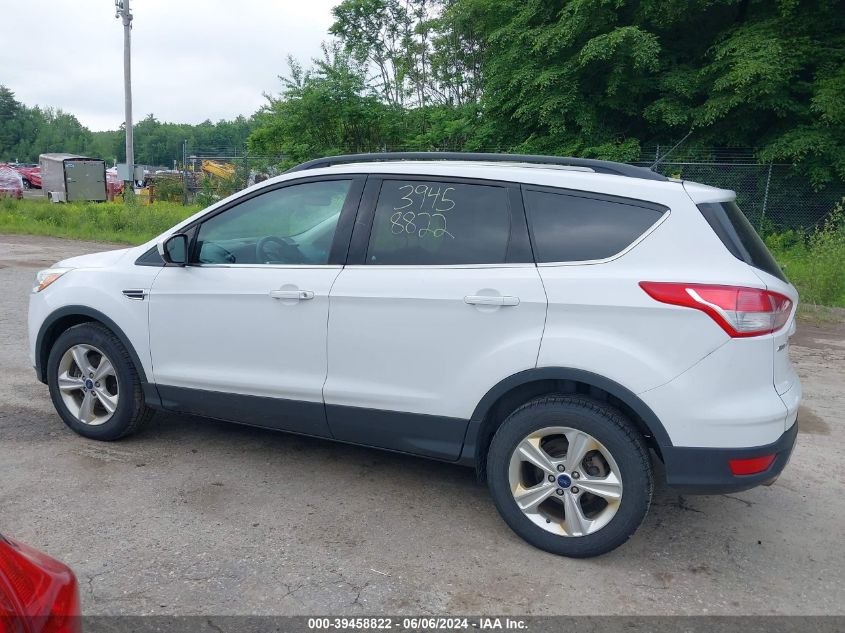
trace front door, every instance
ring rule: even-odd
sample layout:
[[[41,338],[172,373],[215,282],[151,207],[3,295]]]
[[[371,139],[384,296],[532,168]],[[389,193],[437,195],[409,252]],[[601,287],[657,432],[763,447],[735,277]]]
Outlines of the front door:
[[[340,272],[348,244],[350,228],[362,186],[361,178],[348,177],[288,184],[245,199],[200,221],[195,228],[190,264],[183,268],[166,266],[155,280],[150,295],[150,344],[155,380],[166,407],[180,411],[322,436],[328,436],[321,391],[326,375],[326,338],[330,288]]]

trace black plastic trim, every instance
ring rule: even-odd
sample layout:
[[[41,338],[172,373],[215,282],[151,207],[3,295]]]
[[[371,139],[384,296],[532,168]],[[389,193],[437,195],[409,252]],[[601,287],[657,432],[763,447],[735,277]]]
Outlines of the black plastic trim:
[[[719,494],[729,492],[738,492],[772,482],[782,471],[788,462],[796,441],[798,430],[797,420],[779,439],[769,445],[747,448],[710,448],[688,447],[668,447],[663,450],[663,457],[668,485],[691,494]],[[773,454],[777,457],[766,471],[751,475],[736,476],[730,470],[728,460],[745,459]]]
[[[459,455],[468,421],[456,418],[335,405],[286,399],[210,391],[164,385],[157,385],[163,409],[258,427],[335,440],[340,442],[411,454],[443,461],[455,461]]]
[[[346,264],[353,265],[362,265],[366,263],[366,255],[377,202],[380,194],[383,178],[376,176],[368,177],[361,199],[355,221]]]
[[[311,402],[195,389],[165,385],[157,385],[163,409],[259,427],[286,431],[320,437],[332,438],[327,423],[323,402]]]
[[[627,164],[601,160],[568,157],[516,154],[468,152],[385,152],[381,153],[368,153],[333,156],[311,160],[291,168],[286,173],[295,172],[344,164],[364,162],[405,161],[460,161],[518,163],[541,165],[551,165],[588,168],[597,173],[609,174],[649,180],[668,181],[667,177],[648,169]]]
[[[511,222],[511,232],[507,255],[507,263],[534,263],[535,261],[524,202],[522,195],[521,188],[518,184],[507,183]]]
[[[456,461],[460,454],[468,422],[459,418],[326,404],[326,414],[333,437],[341,441],[413,454],[446,461]]]
[[[157,246],[153,246],[141,255],[135,260],[134,264],[138,266],[161,267],[165,267],[166,264],[158,251]]]
[[[50,351],[45,345],[48,334],[52,335],[52,330],[59,321],[67,317],[82,316],[90,320],[98,321],[107,327],[120,341],[127,350],[138,372],[139,377],[143,385],[148,382],[143,366],[137,353],[128,338],[115,322],[104,314],[88,306],[74,305],[69,305],[56,310],[46,317],[39,330],[36,340],[35,351],[35,367],[37,376],[40,381],[46,384],[47,380],[46,373],[46,364]]]
[[[650,408],[634,393],[616,382],[597,374],[583,370],[560,367],[546,367],[524,370],[503,380],[487,392],[472,414],[460,458],[460,464],[471,465],[484,462],[486,456],[477,454],[480,449],[479,442],[483,423],[488,413],[499,398],[517,387],[542,380],[564,380],[580,382],[603,390],[624,403],[642,419],[662,453],[667,448],[672,446],[671,440],[662,423]]]

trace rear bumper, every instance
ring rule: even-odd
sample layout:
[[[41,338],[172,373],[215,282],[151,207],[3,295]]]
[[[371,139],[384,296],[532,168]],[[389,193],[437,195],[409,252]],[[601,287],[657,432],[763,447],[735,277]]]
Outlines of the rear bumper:
[[[671,486],[692,494],[715,494],[745,490],[761,485],[771,484],[777,478],[788,462],[795,444],[799,425],[795,423],[774,442],[767,445],[750,448],[726,448],[670,447],[661,449],[666,471],[667,483]],[[750,475],[734,475],[729,466],[729,460],[753,458],[775,454],[775,459],[765,471]]]

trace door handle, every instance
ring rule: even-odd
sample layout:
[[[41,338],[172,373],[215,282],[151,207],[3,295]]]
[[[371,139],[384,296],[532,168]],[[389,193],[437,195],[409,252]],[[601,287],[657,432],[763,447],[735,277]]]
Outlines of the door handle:
[[[315,295],[314,291],[298,290],[273,290],[269,292],[269,297],[276,299],[285,299],[308,300],[313,299]]]
[[[471,305],[506,306],[517,306],[520,302],[519,298],[514,296],[491,296],[469,295],[464,297],[464,303]]]

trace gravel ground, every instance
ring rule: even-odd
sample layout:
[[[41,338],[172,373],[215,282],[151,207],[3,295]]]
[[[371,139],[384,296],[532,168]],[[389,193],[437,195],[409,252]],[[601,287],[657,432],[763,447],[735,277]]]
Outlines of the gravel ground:
[[[26,340],[27,297],[35,272],[61,258],[108,248],[102,244],[23,236],[0,236],[0,437],[0,531],[45,550],[68,563],[79,576],[85,614],[365,614],[490,613],[513,614],[845,614],[845,548],[841,542],[845,500],[845,324],[801,325],[790,347],[805,389],[798,444],[790,464],[775,485],[733,495],[684,497],[659,484],[650,513],[637,535],[627,545],[597,560],[567,560],[533,549],[507,529],[471,469],[192,417],[158,414],[142,433],[117,443],[99,443],[76,436],[62,424],[28,362]]]

